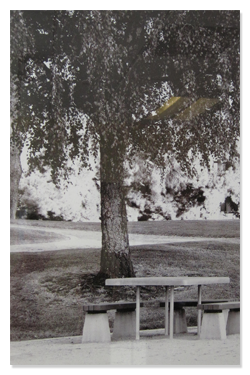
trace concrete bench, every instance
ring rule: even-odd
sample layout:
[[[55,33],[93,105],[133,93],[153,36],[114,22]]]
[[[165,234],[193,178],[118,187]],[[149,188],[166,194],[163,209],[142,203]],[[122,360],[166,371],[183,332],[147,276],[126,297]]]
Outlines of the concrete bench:
[[[108,316],[107,311],[112,310],[116,310],[113,331],[112,340],[127,339],[135,339],[136,331],[136,317],[135,315],[136,303],[128,302],[116,302],[114,303],[88,304],[83,306],[83,310],[86,314],[84,323],[83,332],[82,342],[107,342],[111,341],[111,336],[109,326]],[[141,308],[144,303],[140,303]]]
[[[174,301],[174,333],[186,333],[187,331],[186,313],[184,308],[187,307],[197,307],[198,303],[197,299],[193,300],[189,299],[189,300],[178,301]],[[222,302],[226,302],[228,300],[222,299],[224,300],[216,300],[212,299],[210,300],[203,300],[202,303]],[[160,302],[160,307],[165,307],[165,302]],[[169,318],[168,321],[169,323]]]
[[[240,333],[240,302],[232,302],[228,301],[230,302],[206,303],[198,304],[197,308],[204,312],[202,320],[200,339],[226,339],[227,335]]]

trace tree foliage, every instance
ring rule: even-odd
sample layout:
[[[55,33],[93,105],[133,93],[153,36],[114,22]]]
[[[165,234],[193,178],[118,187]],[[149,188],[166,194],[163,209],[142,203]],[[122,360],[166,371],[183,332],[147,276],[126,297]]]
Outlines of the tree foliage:
[[[109,154],[108,161],[115,160],[115,178],[123,173],[122,166],[125,155],[131,157],[138,151],[142,152],[154,162],[161,165],[165,154],[173,154],[187,168],[191,149],[193,156],[200,152],[202,161],[207,161],[211,153],[221,160],[235,156],[235,143],[239,134],[239,12],[233,11],[32,11],[23,11],[23,17],[33,40],[33,52],[25,56],[23,64],[23,84],[25,88],[21,95],[22,107],[19,112],[29,123],[30,166],[51,166],[55,177],[57,172],[67,165],[67,158],[79,158],[85,167],[89,151],[96,155],[101,144]],[[218,98],[217,107],[198,116],[189,115],[185,118],[149,118],[150,114],[165,103],[172,96],[189,97],[190,104],[199,98]],[[91,138],[91,151],[88,145]]]
[[[33,40],[32,35],[26,25],[25,20],[21,11],[12,11],[10,19],[10,106],[11,128],[11,142],[21,151],[27,136],[28,124],[28,113],[26,108],[23,110],[22,108],[26,91],[26,57],[32,53],[33,45]]]

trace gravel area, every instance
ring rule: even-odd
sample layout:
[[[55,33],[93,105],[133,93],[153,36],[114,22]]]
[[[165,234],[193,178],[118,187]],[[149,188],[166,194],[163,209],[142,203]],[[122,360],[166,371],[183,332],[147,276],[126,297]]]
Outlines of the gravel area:
[[[91,365],[94,366],[240,366],[240,335],[231,335],[225,340],[199,340],[195,334],[186,334],[184,335],[178,335],[172,340],[163,336],[143,337],[138,341],[134,340],[120,341],[115,341],[108,343],[86,343],[82,344],[80,336],[62,338],[38,340],[33,340],[17,342],[11,342],[10,347],[10,361],[11,365],[55,365],[60,366],[67,365],[74,366],[78,365],[87,366]]]

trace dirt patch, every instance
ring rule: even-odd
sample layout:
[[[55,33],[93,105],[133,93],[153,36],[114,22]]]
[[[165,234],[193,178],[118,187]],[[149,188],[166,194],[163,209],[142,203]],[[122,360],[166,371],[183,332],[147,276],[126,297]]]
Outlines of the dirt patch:
[[[39,230],[35,231],[36,230],[30,230],[26,229],[24,230],[21,228],[10,228],[10,245],[18,245],[35,243],[39,243],[44,242],[42,243],[54,242],[54,241],[66,239],[66,237],[60,234],[58,234],[51,232],[47,232]]]

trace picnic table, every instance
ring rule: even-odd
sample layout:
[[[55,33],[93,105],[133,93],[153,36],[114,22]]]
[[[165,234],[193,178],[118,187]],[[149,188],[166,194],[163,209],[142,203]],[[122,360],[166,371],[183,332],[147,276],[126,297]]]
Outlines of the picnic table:
[[[174,315],[174,286],[187,286],[198,285],[198,295],[197,304],[201,304],[201,289],[202,285],[213,284],[222,284],[229,283],[230,281],[229,277],[139,277],[137,278],[126,278],[106,279],[105,285],[110,286],[131,286],[136,287],[136,339],[139,340],[140,338],[140,286],[165,286],[165,335],[168,335],[168,311],[169,301],[170,299],[169,334],[170,339],[173,339]],[[200,335],[201,323],[201,310],[198,310],[197,330],[197,334]]]

